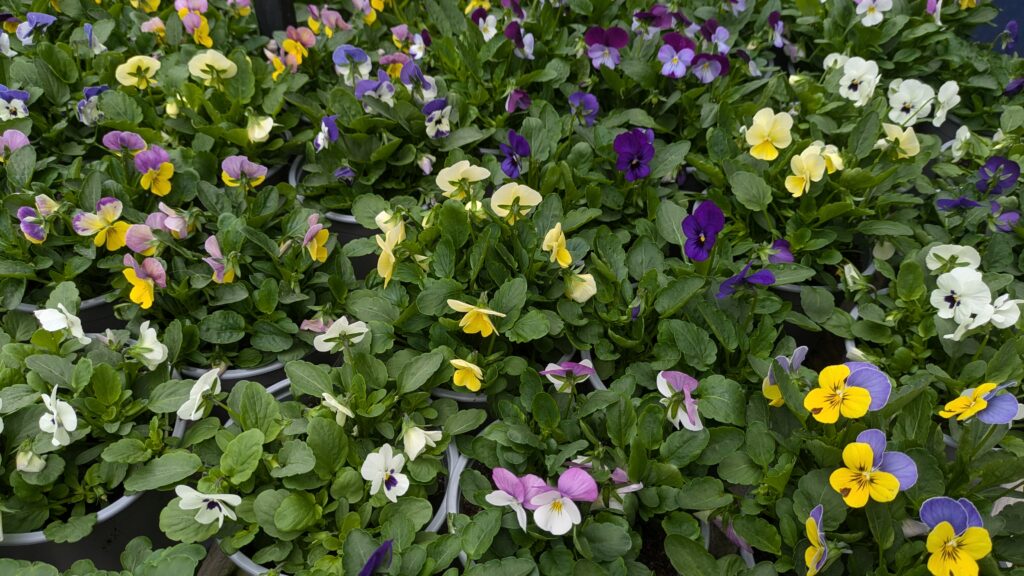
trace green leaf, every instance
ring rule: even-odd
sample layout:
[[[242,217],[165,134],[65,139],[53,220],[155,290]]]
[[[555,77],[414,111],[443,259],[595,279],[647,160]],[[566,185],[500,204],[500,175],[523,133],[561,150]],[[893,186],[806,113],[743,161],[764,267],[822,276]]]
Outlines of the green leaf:
[[[608,522],[587,522],[579,531],[577,539],[577,547],[584,556],[598,562],[611,562],[617,558],[625,556],[632,548],[632,542],[629,532],[624,526]]]
[[[542,429],[550,431],[557,428],[560,418],[558,406],[552,396],[544,392],[540,392],[534,396],[532,403],[532,415],[534,419]]]
[[[322,510],[311,493],[305,492],[292,492],[282,501],[280,506],[274,514],[274,523],[279,530],[290,532],[299,532],[315,524],[321,518]]]
[[[702,380],[696,394],[699,396],[698,410],[704,416],[721,422],[743,426],[745,423],[746,399],[742,387],[736,382],[719,375],[712,375]]]
[[[866,220],[857,225],[857,231],[867,235],[878,236],[913,236],[913,230],[906,224],[892,220]]]
[[[658,293],[654,306],[662,318],[670,317],[683,307],[695,296],[699,296],[704,285],[704,280],[696,277],[682,277],[674,280]]]
[[[212,344],[229,344],[241,340],[245,335],[245,319],[239,314],[230,310],[219,310],[201,319],[199,326],[199,334],[201,339]]]
[[[679,535],[673,534],[667,537],[665,541],[665,551],[674,568],[680,573],[689,576],[720,576],[721,574],[714,558],[698,543]]]
[[[180,451],[167,453],[130,472],[124,483],[125,490],[131,492],[139,492],[156,489],[174,484],[195,473],[202,466],[202,461],[198,455]]]
[[[892,547],[895,537],[895,533],[892,519],[887,506],[883,503],[873,501],[869,501],[865,508],[865,512],[868,520],[869,527],[880,550],[885,551]]]
[[[299,440],[290,440],[283,443],[282,447],[277,457],[277,461],[281,466],[270,471],[270,475],[275,478],[279,478],[303,474],[310,471],[314,468],[316,460],[313,452],[307,444]]]
[[[670,200],[664,199],[659,203],[656,218],[656,226],[661,237],[667,242],[681,247],[685,242],[681,227],[682,221],[687,215],[684,209]]]
[[[848,148],[853,155],[859,160],[866,158],[872,152],[881,132],[881,122],[878,113],[874,111],[868,111],[861,116],[860,120],[851,132],[848,144]]]
[[[303,394],[320,399],[323,393],[333,393],[330,375],[326,367],[303,361],[290,361],[285,366],[285,372],[291,383],[293,389],[298,396]]]
[[[479,409],[464,409],[457,412],[446,419],[443,426],[444,432],[450,436],[454,436],[475,430],[486,420],[487,414],[485,410]]]
[[[751,421],[746,432],[746,451],[752,460],[763,467],[769,466],[773,460],[775,452],[775,441],[764,422],[758,421]]]
[[[763,475],[761,468],[755,464],[745,452],[733,452],[725,457],[718,466],[718,475],[723,479],[732,484],[753,486],[756,485]]]
[[[232,484],[238,485],[249,479],[262,460],[263,446],[265,440],[263,432],[258,429],[251,429],[243,432],[231,440],[227,445],[220,459],[220,467],[222,471],[230,480]]]
[[[705,428],[698,431],[679,430],[672,433],[666,438],[660,449],[661,460],[676,467],[681,468],[697,460],[708,445],[711,435]]]
[[[343,560],[344,574],[357,574],[363,568],[370,556],[377,548],[379,544],[365,531],[361,529],[357,529],[350,532],[345,539],[343,549],[344,553]]]
[[[143,118],[143,113],[140,106],[134,99],[123,92],[116,90],[108,90],[101,95],[99,99],[98,108],[104,115],[104,122],[109,122],[119,124],[141,125]]]
[[[97,521],[97,517],[95,513],[78,516],[73,516],[65,522],[58,520],[47,525],[43,531],[49,541],[59,544],[64,543],[76,542],[84,538],[90,534]]]
[[[493,540],[501,526],[502,509],[490,508],[477,513],[466,527],[462,529],[462,537],[463,549],[470,559],[476,560],[482,557],[490,547]]]
[[[925,294],[926,288],[924,273],[920,264],[913,260],[907,259],[901,263],[897,277],[896,288],[896,294],[899,299],[905,302],[909,302],[917,300]]]
[[[102,453],[103,461],[126,464],[133,464],[143,462],[149,459],[152,455],[152,453],[141,440],[134,438],[124,438],[106,447]]]
[[[743,206],[754,212],[763,212],[772,201],[771,189],[761,177],[749,172],[738,171],[729,176],[729,183],[736,198]]]
[[[343,465],[348,447],[348,439],[344,431],[334,420],[316,417],[309,420],[307,427],[307,444],[315,459],[314,471],[322,478],[330,478]]]
[[[36,354],[25,358],[25,365],[41,377],[47,383],[51,385],[58,385],[62,387],[68,387],[74,370],[70,360],[68,358],[47,354]]]
[[[684,510],[709,510],[725,506],[731,503],[734,498],[724,492],[724,487],[720,479],[709,477],[702,477],[693,479],[677,491],[677,505]]]
[[[520,312],[526,301],[528,288],[527,281],[521,277],[517,277],[504,282],[491,299],[489,307],[498,312],[506,314],[508,318],[502,319],[498,319],[505,325],[512,322],[518,318]]]
[[[176,497],[169,502],[160,513],[159,526],[162,533],[172,540],[187,543],[204,542],[218,532],[218,523],[201,524],[195,520],[196,510],[182,510],[179,505],[181,499]]]
[[[691,147],[691,142],[683,140],[664,146],[660,146],[656,147],[655,155],[651,165],[651,173],[649,177],[652,181],[660,181],[666,178],[673,177],[677,174],[680,168],[685,162],[685,158]]]
[[[242,381],[235,385],[228,398],[228,404],[234,413],[238,415],[238,424],[245,430],[258,429],[262,431],[266,442],[273,441],[282,429],[282,424],[278,422],[280,415],[280,403],[259,383],[247,381]]]
[[[528,342],[539,339],[547,335],[551,329],[550,323],[545,313],[537,309],[531,309],[526,314],[520,317],[511,330],[507,331],[505,335],[511,342],[522,343]]]
[[[818,323],[826,322],[831,316],[835,308],[834,296],[830,291],[824,288],[815,286],[801,286],[800,293],[801,307],[804,313],[814,321]]]
[[[443,353],[436,351],[422,354],[413,359],[406,365],[398,376],[397,381],[398,391],[403,394],[417,390],[425,384],[436,374],[444,360]]]
[[[7,176],[12,187],[16,189],[27,188],[31,182],[35,169],[37,157],[35,150],[32,146],[25,146],[7,154],[5,165]]]
[[[742,515],[732,518],[733,529],[754,548],[777,555],[781,553],[781,537],[776,527],[764,519],[759,517]]]
[[[169,380],[157,385],[150,394],[148,400],[147,408],[151,411],[159,414],[176,412],[188,398],[191,387],[195,382],[191,380]]]

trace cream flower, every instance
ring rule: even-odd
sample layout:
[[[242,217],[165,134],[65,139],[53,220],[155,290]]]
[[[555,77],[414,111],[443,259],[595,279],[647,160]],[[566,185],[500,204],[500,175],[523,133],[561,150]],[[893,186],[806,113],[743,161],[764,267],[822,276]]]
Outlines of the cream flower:
[[[161,65],[160,61],[148,56],[138,55],[130,58],[124,63],[118,66],[115,71],[115,77],[122,86],[134,86],[141,90],[145,90],[149,86],[155,83],[155,76]]]
[[[464,199],[467,185],[489,178],[491,174],[488,169],[473,165],[468,160],[462,160],[448,167],[441,169],[438,173],[435,180],[436,184],[443,192],[444,196],[457,199]]]
[[[274,125],[274,119],[269,116],[260,116],[254,115],[249,117],[247,124],[247,135],[250,142],[257,143],[267,142]]]
[[[313,344],[317,351],[326,353],[336,350],[339,346],[344,347],[360,343],[369,331],[366,323],[361,321],[350,323],[346,317],[342,316],[332,323],[326,332],[315,337]]]
[[[78,422],[77,415],[70,404],[57,398],[58,389],[55,385],[50,395],[44,394],[40,396],[48,412],[41,416],[38,424],[41,432],[53,434],[51,441],[53,446],[66,446],[71,443],[69,432],[76,431]]]
[[[512,182],[502,186],[495,191],[491,199],[491,209],[495,214],[511,223],[528,214],[530,210],[541,202],[542,198],[538,192],[527,186]]]
[[[881,78],[878,66],[876,62],[857,57],[848,59],[843,65],[843,75],[839,82],[839,92],[841,96],[853,102],[856,107],[862,107],[869,102]]]
[[[220,80],[232,78],[237,74],[237,65],[219,51],[210,49],[198,53],[189,61],[188,66],[189,71],[192,76],[203,81],[206,86],[215,86]]]
[[[795,197],[799,197],[810,190],[811,182],[818,182],[823,178],[826,168],[825,158],[821,154],[821,148],[814,146],[810,146],[801,153],[791,158],[791,169],[793,174],[787,177],[785,181],[786,189]]]
[[[911,125],[924,120],[930,113],[932,109],[932,104],[936,96],[935,91],[930,86],[915,79],[896,79],[890,83],[888,91],[889,104],[891,108],[888,117],[892,122],[902,125]]]
[[[410,461],[414,461],[428,446],[432,448],[436,447],[436,443],[442,439],[442,432],[426,430],[415,426],[408,426],[403,433],[403,442],[404,450]]]
[[[566,286],[565,295],[577,303],[584,303],[596,294],[597,289],[595,280],[592,274],[573,274],[566,279]]]
[[[177,416],[183,420],[196,421],[202,418],[206,402],[206,395],[215,395],[221,392],[221,384],[219,379],[220,371],[218,368],[213,368],[202,375],[197,380],[191,389],[188,398],[177,411]]]
[[[881,140],[876,144],[876,148],[888,148],[890,143],[898,144],[897,157],[902,159],[916,156],[920,151],[920,144],[913,127],[909,127],[904,130],[899,126],[887,123],[882,124],[887,138]]]
[[[67,330],[72,337],[77,339],[83,345],[90,343],[91,339],[84,334],[82,324],[79,318],[67,310],[63,303],[58,303],[56,309],[40,309],[33,312],[39,322],[41,327],[48,332],[55,332],[63,330]]]
[[[751,147],[750,154],[755,158],[768,161],[772,161],[778,157],[778,149],[789,147],[792,141],[791,130],[793,123],[793,117],[786,112],[775,113],[771,108],[762,108],[753,117],[752,124],[746,131],[745,135],[746,141]]]

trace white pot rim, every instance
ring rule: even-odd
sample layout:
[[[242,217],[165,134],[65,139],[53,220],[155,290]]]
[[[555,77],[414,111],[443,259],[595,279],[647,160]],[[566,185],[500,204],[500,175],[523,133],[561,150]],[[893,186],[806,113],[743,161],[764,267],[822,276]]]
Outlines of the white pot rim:
[[[254,368],[244,369],[229,369],[223,372],[219,377],[222,380],[242,380],[267,374],[284,368],[284,363],[280,361],[274,361],[274,362]],[[211,369],[192,366],[183,366],[180,370],[183,375],[189,378],[198,378]]]
[[[79,312],[80,313],[85,310],[93,309],[108,303],[107,297],[110,293],[80,301]],[[27,313],[32,313],[40,309],[40,306],[31,304],[21,303],[16,306],[14,310]]]

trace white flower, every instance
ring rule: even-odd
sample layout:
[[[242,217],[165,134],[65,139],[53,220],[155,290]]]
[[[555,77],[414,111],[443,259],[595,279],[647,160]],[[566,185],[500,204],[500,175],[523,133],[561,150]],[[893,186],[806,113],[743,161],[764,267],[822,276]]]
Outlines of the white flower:
[[[966,145],[971,137],[971,133],[968,127],[964,125],[957,130],[956,135],[950,147],[954,161],[959,161],[964,155],[966,151]]]
[[[10,58],[16,57],[17,53],[11,49],[10,36],[6,32],[0,33],[0,54]]]
[[[333,322],[326,332],[315,337],[313,343],[316,350],[320,352],[332,352],[338,344],[345,346],[357,344],[361,342],[365,337],[369,330],[365,322],[359,321],[350,324],[346,317],[342,316]]]
[[[472,183],[484,180],[490,177],[491,173],[487,168],[473,165],[468,160],[462,160],[450,166],[441,169],[438,173],[435,180],[436,184],[442,191],[444,196],[451,198],[462,199],[465,195],[465,191],[460,189],[460,182]]]
[[[410,426],[405,429],[403,436],[403,440],[404,450],[410,461],[414,461],[427,447],[435,447],[437,442],[441,440],[442,436],[442,432],[425,430],[415,426]]]
[[[949,244],[944,244],[933,247],[926,256],[925,262],[928,269],[933,271],[941,268],[945,271],[965,265],[972,270],[976,270],[981,265],[981,256],[974,247]]]
[[[831,53],[824,58],[824,66],[826,69],[837,68],[842,68],[850,58],[844,54],[838,53]]]
[[[42,471],[46,465],[46,460],[29,450],[25,451],[18,451],[16,458],[16,468],[19,472],[28,473],[37,473]]]
[[[209,49],[198,53],[189,60],[187,67],[192,76],[203,81],[206,86],[213,86],[222,79],[229,79],[237,75],[237,65],[218,50]]]
[[[443,137],[451,132],[450,118],[451,106],[445,106],[445,107],[430,114],[426,117],[425,124],[425,130],[429,138]]]
[[[13,98],[9,101],[0,99],[0,121],[7,121],[28,116],[28,110],[26,104],[21,99]]]
[[[998,297],[993,304],[994,309],[990,321],[996,328],[1003,329],[1016,325],[1020,317],[1020,310],[1019,306],[1024,300],[1016,299],[1010,300],[1008,293]]]
[[[889,104],[891,108],[888,117],[892,122],[902,125],[913,124],[924,120],[932,110],[932,103],[936,95],[934,90],[930,86],[915,79],[902,80],[897,78],[890,83],[888,91]]]
[[[861,107],[869,102],[881,78],[878,67],[876,62],[857,57],[847,59],[843,65],[843,74],[839,84],[839,92],[841,96],[854,102],[855,107]]]
[[[537,507],[534,512],[534,520],[538,527],[556,536],[563,535],[569,532],[574,525],[578,525],[581,521],[581,514],[574,501],[555,490],[535,496],[530,502]]]
[[[960,103],[961,99],[958,93],[959,87],[956,81],[951,80],[946,82],[939,88],[936,99],[937,105],[933,120],[933,126],[938,127],[945,123],[948,112],[958,104]]]
[[[368,454],[361,468],[361,475],[364,480],[371,482],[370,495],[376,495],[383,487],[385,496],[392,502],[397,502],[398,497],[405,494],[409,487],[409,479],[401,471],[404,465],[404,457],[400,454],[394,455],[392,447],[388,444],[384,444],[378,451]]]
[[[502,490],[495,490],[485,496],[485,500],[492,505],[502,507],[506,506],[510,508],[515,512],[519,526],[525,533],[527,524],[527,517],[526,512],[521,502],[514,496]]]
[[[250,141],[254,143],[261,143],[267,141],[274,125],[274,121],[273,117],[267,116],[258,116],[254,115],[249,117],[247,124],[247,135]]]
[[[565,295],[577,303],[584,303],[596,294],[597,291],[596,282],[592,274],[573,274],[567,277]]]
[[[497,33],[497,26],[496,17],[493,15],[488,15],[487,17],[479,22],[479,28],[484,38],[485,42],[490,41]]]
[[[348,418],[354,417],[354,413],[348,407],[343,404],[334,396],[326,392],[322,393],[322,404],[335,413],[337,425],[344,427],[347,419]]]
[[[980,327],[990,320],[994,312],[994,307],[990,304],[986,304],[977,308],[967,317],[960,321],[958,327],[953,333],[944,335],[944,338],[955,341],[960,341],[965,334],[970,330]]]
[[[960,267],[940,275],[937,280],[937,288],[931,293],[930,302],[938,311],[938,317],[947,319],[952,318],[959,324],[972,320],[976,314],[984,313],[986,307],[991,308],[991,293],[988,287],[983,281],[981,273],[974,269]]]
[[[231,507],[241,505],[241,497],[230,494],[204,494],[186,485],[178,485],[175,489],[176,494],[180,499],[178,506],[182,510],[198,510],[194,519],[201,524],[207,524],[218,523],[218,528],[222,527],[225,517],[235,520],[236,516]]]
[[[892,9],[893,4],[891,0],[861,0],[856,9],[856,13],[862,16],[861,23],[865,26],[874,26],[882,22],[884,17],[884,13]]]
[[[33,312],[39,322],[41,327],[48,332],[56,332],[62,330],[68,330],[72,337],[76,338],[83,345],[90,343],[91,339],[85,335],[80,319],[76,316],[70,313],[62,303],[58,303],[56,309],[40,309]]]
[[[421,34],[415,34],[412,39],[409,49],[410,55],[412,55],[415,60],[420,60],[425,56],[426,50],[426,44]]]
[[[158,340],[157,331],[149,326],[151,322],[147,320],[141,324],[139,329],[140,333],[137,344],[131,348],[132,355],[150,370],[154,370],[168,358],[168,347]]]
[[[205,373],[198,379],[190,390],[189,397],[177,411],[177,416],[183,420],[198,421],[202,416],[205,405],[205,397],[209,394],[215,395],[221,392],[221,384],[219,379],[220,369],[214,368]]]
[[[71,442],[69,432],[76,431],[78,422],[77,416],[71,405],[57,398],[57,386],[54,387],[51,395],[42,394],[41,399],[49,412],[39,418],[39,427],[42,432],[53,434],[51,441],[53,446],[68,446]]]

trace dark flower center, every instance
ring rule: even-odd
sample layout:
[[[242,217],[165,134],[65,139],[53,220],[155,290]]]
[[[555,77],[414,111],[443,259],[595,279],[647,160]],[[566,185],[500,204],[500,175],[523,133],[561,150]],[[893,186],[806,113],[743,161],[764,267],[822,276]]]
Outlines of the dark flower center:
[[[945,296],[944,301],[948,304],[950,309],[952,309],[959,305],[959,297],[955,291],[950,291],[949,295]]]
[[[216,500],[208,499],[206,502],[206,508],[209,510],[221,510],[221,505]]]
[[[391,490],[397,486],[398,482],[394,475],[395,471],[392,469],[385,474],[384,479],[384,485],[386,490]]]
[[[858,80],[852,80],[847,88],[851,91],[855,91],[854,92],[858,91],[860,83]]]

